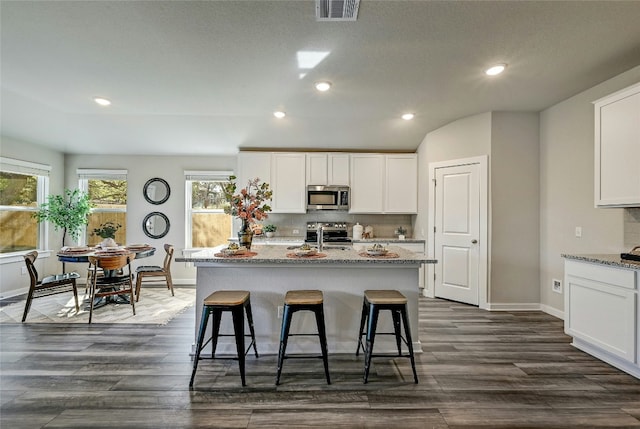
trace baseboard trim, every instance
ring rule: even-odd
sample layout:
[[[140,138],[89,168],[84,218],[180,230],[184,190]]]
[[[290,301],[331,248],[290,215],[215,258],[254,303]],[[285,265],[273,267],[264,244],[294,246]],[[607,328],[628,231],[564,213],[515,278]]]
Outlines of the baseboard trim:
[[[490,311],[540,311],[542,306],[538,303],[487,303],[486,309]]]
[[[543,304],[540,305],[542,311],[559,319],[564,320],[564,312],[557,309],[553,307]]]

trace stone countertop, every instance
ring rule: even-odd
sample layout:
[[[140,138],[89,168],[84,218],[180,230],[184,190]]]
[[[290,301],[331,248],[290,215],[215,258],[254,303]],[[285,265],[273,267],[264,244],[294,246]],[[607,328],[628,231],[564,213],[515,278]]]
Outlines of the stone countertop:
[[[213,256],[226,247],[224,245],[199,251],[188,256],[175,258],[176,262],[235,264],[247,264],[251,265],[264,264],[305,264],[309,265],[344,264],[409,265],[427,263],[438,263],[433,259],[429,259],[419,253],[415,253],[396,246],[389,246],[388,251],[399,254],[399,258],[387,258],[365,257],[359,255],[358,251],[349,246],[342,249],[324,249],[322,253],[328,255],[322,258],[291,258],[286,255],[294,251],[282,245],[254,245],[250,249],[258,254],[252,257],[219,257]]]
[[[579,255],[562,254],[561,256],[566,259],[588,262],[622,268],[640,270],[640,262],[636,262],[628,260],[621,259],[620,254],[577,254]]]
[[[381,242],[388,243],[419,243],[421,244],[427,241],[423,239],[418,239],[406,238],[401,240],[396,237],[391,238],[385,237],[375,237],[370,239],[352,240],[352,243],[377,243]]]

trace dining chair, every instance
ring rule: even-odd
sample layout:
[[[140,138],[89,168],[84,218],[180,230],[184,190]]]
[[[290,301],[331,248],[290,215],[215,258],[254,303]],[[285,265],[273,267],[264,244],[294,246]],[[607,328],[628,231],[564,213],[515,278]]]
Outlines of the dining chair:
[[[171,272],[170,268],[174,253],[174,247],[169,244],[165,244],[164,247],[166,254],[164,259],[163,266],[139,266],[136,270],[136,301],[139,300],[141,288],[143,281],[152,282],[164,281],[167,285],[167,287],[171,292],[173,297],[175,296],[173,286]]]
[[[106,298],[107,302],[112,297],[118,296],[122,297],[128,295],[128,301],[132,307],[133,315],[135,315],[133,277],[130,265],[133,253],[124,254],[109,256],[89,256],[89,263],[94,269],[92,272],[90,292],[90,307],[89,322],[91,324],[94,307],[98,298]],[[97,275],[100,268],[104,274],[102,275]]]
[[[78,273],[70,273],[47,276],[41,280],[38,279],[38,273],[35,264],[38,255],[38,251],[33,251],[24,255],[26,265],[30,278],[30,286],[26,301],[22,322],[25,322],[26,318],[31,306],[33,299],[71,291],[74,295],[76,312],[79,312],[78,296],[77,294],[76,279],[80,277]]]

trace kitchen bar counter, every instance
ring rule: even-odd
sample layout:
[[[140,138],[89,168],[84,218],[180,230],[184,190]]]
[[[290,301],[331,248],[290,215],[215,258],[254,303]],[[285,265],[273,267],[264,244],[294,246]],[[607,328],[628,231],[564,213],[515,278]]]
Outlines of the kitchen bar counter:
[[[566,259],[593,263],[615,267],[640,270],[640,262],[637,262],[629,260],[624,260],[620,258],[620,254],[588,254],[576,255],[562,254],[561,256]]]
[[[216,290],[248,290],[251,294],[251,300],[259,353],[276,354],[278,350],[282,308],[285,293],[289,290],[316,289],[323,291],[329,353],[355,353],[364,291],[368,289],[395,289],[407,296],[409,317],[415,349],[418,353],[421,349],[418,334],[418,289],[419,269],[423,263],[437,263],[421,254],[390,246],[388,251],[398,253],[398,258],[374,258],[360,256],[356,250],[348,246],[346,250],[324,249],[325,258],[289,258],[286,254],[294,251],[282,245],[269,246],[253,245],[251,251],[258,254],[249,258],[221,258],[213,256],[225,246],[200,251],[188,257],[175,258],[177,262],[193,262],[197,269],[196,292],[196,319],[194,325],[194,343],[204,298]],[[288,342],[291,353],[317,354],[319,349],[317,337],[294,337]],[[316,332],[315,318],[311,312],[296,313],[291,332]],[[396,345],[392,338],[383,336],[376,340],[376,350],[382,352],[394,352]],[[235,344],[231,337],[222,337],[217,350],[231,355],[235,354]],[[393,332],[390,315],[381,314],[379,332]],[[230,320],[223,317],[222,332],[233,333]]]

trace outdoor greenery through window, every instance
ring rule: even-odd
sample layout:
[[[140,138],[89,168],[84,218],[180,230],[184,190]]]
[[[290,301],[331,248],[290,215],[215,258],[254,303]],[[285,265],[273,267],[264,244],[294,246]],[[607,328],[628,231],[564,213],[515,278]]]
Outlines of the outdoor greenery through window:
[[[212,247],[227,243],[232,231],[232,217],[224,212],[224,206],[227,202],[224,194],[223,187],[232,172],[185,172],[186,180],[187,209],[186,222],[188,230],[186,248]]]
[[[42,239],[45,235],[45,226],[39,224],[33,215],[37,210],[38,205],[43,202],[48,185],[49,166],[2,158],[0,162],[0,254],[6,254],[44,248],[46,244]]]
[[[113,225],[117,227],[114,239],[118,244],[126,244],[126,227],[127,187],[126,170],[78,170],[80,181],[80,189],[87,192],[93,207],[90,214],[84,241],[89,245],[96,245],[104,239],[93,230],[102,230],[107,225]]]

